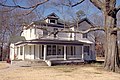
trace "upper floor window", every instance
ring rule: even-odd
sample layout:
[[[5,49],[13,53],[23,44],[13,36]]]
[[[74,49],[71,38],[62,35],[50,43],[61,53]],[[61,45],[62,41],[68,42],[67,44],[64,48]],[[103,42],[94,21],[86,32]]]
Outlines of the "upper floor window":
[[[20,55],[23,55],[23,47],[21,45],[20,50]]]
[[[50,19],[50,23],[56,24],[55,23],[57,22],[53,19]]]
[[[32,34],[32,29],[30,29],[30,38]]]
[[[36,34],[36,27],[34,30],[34,34]]]
[[[43,36],[49,35],[47,34],[49,33],[45,30],[43,30]]]
[[[84,35],[83,33],[83,38],[87,38],[87,33],[85,33]]]

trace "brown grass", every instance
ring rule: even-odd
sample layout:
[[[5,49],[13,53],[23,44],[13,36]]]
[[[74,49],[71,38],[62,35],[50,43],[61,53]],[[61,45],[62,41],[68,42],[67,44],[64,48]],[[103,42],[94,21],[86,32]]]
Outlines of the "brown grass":
[[[0,80],[120,80],[120,74],[111,72],[104,71],[102,68],[101,64],[89,64],[85,65],[60,65],[49,67],[45,66],[47,67],[40,66],[42,67],[17,67],[11,66],[10,68],[6,69],[1,68],[0,71]],[[6,64],[1,63],[0,62],[0,67],[3,64],[3,66]]]
[[[0,65],[0,70],[8,68],[8,66],[5,62],[1,62]]]

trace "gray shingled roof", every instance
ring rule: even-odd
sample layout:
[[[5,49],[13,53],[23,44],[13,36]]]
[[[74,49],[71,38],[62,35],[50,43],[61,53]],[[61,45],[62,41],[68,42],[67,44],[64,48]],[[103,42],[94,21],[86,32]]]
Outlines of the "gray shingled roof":
[[[21,36],[11,36],[9,40],[10,43],[15,43],[21,41],[25,41],[26,40],[25,37]]]

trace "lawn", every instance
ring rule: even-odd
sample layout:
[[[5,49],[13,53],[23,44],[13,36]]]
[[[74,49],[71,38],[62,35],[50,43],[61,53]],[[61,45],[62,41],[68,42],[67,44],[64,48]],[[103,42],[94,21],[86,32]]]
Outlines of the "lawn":
[[[4,63],[0,63],[0,80],[120,80],[120,74],[106,71],[104,71],[101,64],[92,64],[82,65],[84,64],[80,65],[59,65],[50,67],[46,66],[26,67],[16,67],[14,66],[6,67],[6,64]],[[1,67],[2,65],[2,69]]]

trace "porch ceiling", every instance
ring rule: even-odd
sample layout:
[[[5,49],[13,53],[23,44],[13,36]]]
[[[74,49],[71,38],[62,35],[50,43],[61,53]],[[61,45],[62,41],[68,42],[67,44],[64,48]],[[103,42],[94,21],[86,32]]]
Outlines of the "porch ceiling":
[[[81,45],[86,44],[86,43],[76,40],[65,40],[51,39],[33,39],[35,40],[30,40],[18,42],[17,41],[16,45],[27,44],[48,44],[51,45],[49,44],[58,45]]]

